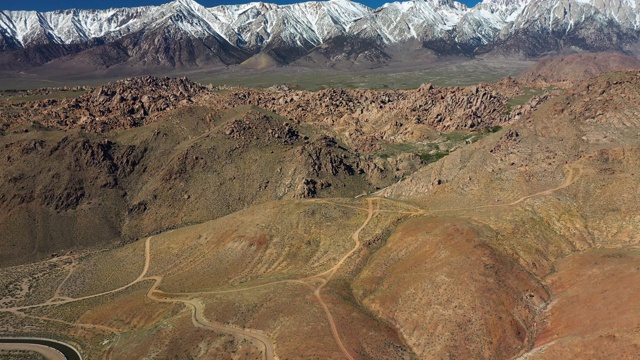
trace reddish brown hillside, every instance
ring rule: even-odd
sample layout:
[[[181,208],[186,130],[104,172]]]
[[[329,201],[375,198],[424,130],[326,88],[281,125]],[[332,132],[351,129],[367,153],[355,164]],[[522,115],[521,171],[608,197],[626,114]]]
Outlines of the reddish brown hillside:
[[[576,54],[551,58],[542,60],[527,70],[520,76],[519,81],[523,84],[531,86],[545,86],[552,85],[569,86],[574,83],[586,80],[590,78],[596,77],[607,72],[640,68],[640,60],[634,57],[618,53],[588,53],[586,54]]]

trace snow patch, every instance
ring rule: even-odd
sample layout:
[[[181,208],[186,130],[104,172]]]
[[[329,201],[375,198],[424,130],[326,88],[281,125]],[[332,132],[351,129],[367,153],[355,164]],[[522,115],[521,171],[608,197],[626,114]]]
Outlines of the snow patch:
[[[196,37],[219,36],[240,47],[261,47],[276,35],[293,45],[310,43],[316,45],[336,36],[349,35],[381,39],[386,43],[442,38],[453,34],[458,39],[479,38],[484,44],[493,41],[502,32],[512,32],[527,26],[559,27],[563,29],[570,29],[598,13],[626,28],[637,29],[640,25],[640,14],[636,11],[639,0],[538,0],[485,0],[471,8],[453,0],[419,0],[387,3],[375,10],[353,1],[339,0],[300,3],[280,6],[272,3],[254,2],[238,5],[223,5],[207,8],[193,0],[175,0],[160,6],[99,10],[67,10],[47,12],[21,11],[0,11],[0,33],[22,47],[49,42],[65,44],[84,42],[96,38],[113,40],[144,29],[150,30],[172,26]],[[562,8],[566,14],[558,18]]]

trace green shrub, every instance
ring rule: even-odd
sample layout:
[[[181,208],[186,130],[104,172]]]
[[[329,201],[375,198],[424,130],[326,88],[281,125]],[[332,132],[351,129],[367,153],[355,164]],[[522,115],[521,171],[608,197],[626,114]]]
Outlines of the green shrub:
[[[426,153],[417,155],[421,158],[421,159],[427,163],[431,163],[436,161],[444,157],[450,153],[446,151],[444,152],[439,152],[432,154]]]

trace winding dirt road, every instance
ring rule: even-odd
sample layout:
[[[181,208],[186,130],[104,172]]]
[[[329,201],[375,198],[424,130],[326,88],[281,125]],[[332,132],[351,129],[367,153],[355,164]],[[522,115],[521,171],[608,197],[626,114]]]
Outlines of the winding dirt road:
[[[568,172],[563,183],[558,186],[557,187],[522,197],[510,203],[504,204],[498,204],[485,206],[480,208],[492,207],[507,206],[513,206],[523,202],[531,198],[542,196],[547,196],[551,195],[559,190],[566,188],[574,183],[581,175],[583,170],[583,166],[579,164],[574,164],[572,165],[564,165]]]
[[[76,298],[65,297],[63,298],[58,297],[57,293],[54,293],[54,296],[45,302],[40,304],[29,305],[6,308],[0,308],[0,312],[12,312],[29,309],[57,305],[61,305],[99,297],[111,294],[125,290],[142,281],[149,267],[149,259],[145,259],[145,263],[142,271],[136,279],[129,283],[115,289],[99,293]],[[148,250],[150,241],[152,237],[149,237],[146,241],[145,248],[146,246],[145,252]]]
[[[145,242],[145,259],[143,269],[136,279],[125,285],[112,290],[77,298],[59,298],[60,286],[56,289],[53,297],[46,302],[41,304],[4,308],[0,309],[0,312],[8,312],[18,316],[32,318],[61,323],[73,326],[106,330],[112,332],[116,332],[119,330],[99,325],[72,323],[60,320],[43,317],[38,317],[25,314],[20,310],[36,308],[55,305],[61,305],[98,297],[122,291],[127,289],[138,283],[149,280],[155,281],[147,293],[147,297],[153,300],[161,302],[180,303],[185,305],[192,309],[193,322],[195,326],[218,332],[228,333],[237,336],[247,338],[253,342],[258,343],[258,347],[263,347],[266,360],[273,360],[275,357],[274,347],[270,339],[259,331],[243,329],[212,322],[206,319],[204,315],[204,305],[197,300],[167,299],[153,295],[153,293],[159,285],[162,279],[158,276],[147,277],[146,275],[149,269],[151,260],[151,243],[152,237],[148,237]],[[70,275],[69,274],[63,281],[64,284]]]
[[[377,199],[368,198],[367,201],[368,206],[367,211],[367,218],[353,234],[351,237],[355,244],[353,248],[340,259],[333,267],[326,271],[319,274],[300,279],[300,281],[305,282],[313,288],[312,284],[319,283],[319,285],[313,289],[313,294],[327,316],[333,337],[341,351],[347,359],[353,360],[353,358],[342,341],[332,314],[327,305],[322,298],[321,291],[327,284],[348,258],[359,249],[361,245],[360,238],[360,233],[369,223],[375,213],[373,209],[373,201]],[[381,205],[378,199],[378,207]]]
[[[204,316],[205,306],[197,296],[212,294],[230,293],[250,290],[284,283],[305,285],[313,291],[314,296],[325,312],[333,338],[343,354],[347,359],[354,360],[342,341],[337,327],[328,305],[324,301],[321,293],[323,289],[347,260],[361,247],[360,234],[375,215],[381,212],[393,212],[411,215],[422,215],[434,212],[471,210],[496,207],[513,206],[523,202],[533,197],[550,195],[573,184],[582,174],[583,168],[580,164],[566,165],[568,172],[564,182],[557,187],[522,197],[510,203],[485,205],[473,207],[454,209],[425,210],[410,204],[383,197],[373,197],[367,198],[367,209],[350,205],[329,202],[325,200],[311,200],[327,203],[336,206],[344,206],[360,211],[367,211],[367,218],[351,236],[355,246],[348,252],[334,265],[326,271],[300,279],[282,280],[250,287],[243,288],[186,293],[166,293],[158,289],[162,281],[162,276],[147,276],[151,262],[151,241],[153,237],[147,238],[145,242],[144,266],[137,278],[127,284],[111,290],[86,296],[75,298],[64,297],[60,296],[62,288],[73,272],[75,264],[71,266],[70,272],[58,286],[50,299],[40,304],[0,308],[0,312],[8,312],[15,315],[62,323],[74,326],[104,330],[119,334],[120,330],[98,325],[73,323],[44,317],[37,317],[25,314],[22,310],[37,308],[55,305],[62,305],[116,293],[127,289],[143,281],[153,281],[153,285],[147,291],[146,296],[153,301],[178,304],[182,304],[191,309],[194,326],[247,339],[263,350],[264,358],[268,360],[275,360],[275,352],[272,340],[261,331],[250,329],[243,329],[236,326],[223,324],[209,320]],[[381,201],[399,202],[416,210],[415,211],[387,210],[380,210]],[[378,203],[374,210],[374,201]],[[183,298],[173,298],[179,295]]]
[[[366,219],[362,225],[353,233],[352,238],[355,244],[353,248],[346,254],[330,269],[320,274],[302,279],[300,281],[309,281],[314,282],[318,280],[320,281],[320,285],[315,288],[314,295],[322,307],[326,315],[329,322],[332,334],[338,346],[347,359],[353,360],[353,358],[342,342],[336,325],[332,315],[327,305],[322,298],[321,291],[330,280],[349,257],[360,248],[361,242],[359,236],[361,232],[368,224],[374,215],[373,203],[374,199],[367,199],[368,205],[368,214]]]
[[[200,302],[193,298],[187,299],[172,299],[164,297],[159,297],[153,293],[171,296],[198,296],[212,294],[230,293],[250,290],[284,283],[291,284],[302,284],[307,286],[312,290],[315,297],[323,309],[327,317],[332,335],[336,343],[347,359],[353,360],[353,358],[342,342],[339,332],[329,308],[322,298],[321,291],[345,262],[349,258],[360,248],[361,244],[359,236],[362,230],[366,227],[377,211],[379,211],[379,199],[378,202],[378,209],[374,212],[373,203],[375,199],[371,198],[367,200],[368,206],[367,210],[368,214],[364,222],[352,235],[352,239],[354,242],[354,247],[347,253],[333,266],[329,269],[321,273],[300,279],[284,280],[243,288],[215,291],[180,293],[166,293],[156,289],[160,283],[159,278],[153,278],[157,280],[147,294],[153,300],[165,302],[180,302],[189,305],[193,311],[193,322],[198,326],[205,326],[213,330],[221,331],[255,339],[261,342],[265,350],[266,359],[273,359],[273,346],[269,338],[259,332],[252,330],[242,330],[211,322],[204,318],[203,314],[204,310],[204,306]],[[358,210],[365,210],[361,208],[352,207]]]
[[[513,206],[521,203],[529,199],[540,196],[548,196],[575,183],[580,177],[583,171],[583,166],[580,164],[569,164],[564,166],[568,172],[563,183],[556,187],[521,197],[518,199],[509,203],[484,205],[461,208],[429,210],[432,212],[438,212],[461,211],[474,210],[490,208]]]
[[[230,334],[234,336],[245,338],[256,344],[259,349],[262,346],[265,360],[272,360],[276,357],[273,344],[270,338],[256,330],[244,329],[211,321],[204,316],[204,310],[205,306],[197,299],[182,299],[168,298],[154,294],[162,281],[162,277],[158,276],[145,277],[150,265],[151,258],[150,245],[151,238],[148,238],[145,244],[145,265],[142,273],[138,281],[152,280],[154,283],[145,295],[150,299],[158,302],[183,304],[191,309],[192,313],[192,322],[195,326],[216,332],[220,332]]]
[[[159,297],[153,293],[165,295],[166,296],[190,296],[190,297],[214,294],[230,293],[251,290],[284,283],[289,284],[301,284],[310,288],[313,292],[314,296],[323,309],[328,321],[332,335],[337,345],[346,358],[354,360],[342,341],[337,327],[335,321],[329,308],[322,298],[321,291],[345,262],[349,258],[361,247],[360,235],[361,231],[365,228],[376,213],[380,211],[380,199],[369,198],[367,201],[368,205],[367,209],[346,205],[346,207],[352,208],[358,210],[366,210],[368,214],[366,219],[357,230],[353,233],[351,238],[354,242],[354,246],[351,250],[341,257],[339,261],[330,268],[320,273],[299,279],[283,280],[244,288],[230,289],[226,290],[180,293],[167,293],[156,289],[160,285],[158,280],[148,292],[148,296],[154,300],[166,302],[181,302],[190,306],[194,312],[194,324],[198,323],[198,326],[205,325],[211,328],[216,328],[219,332],[224,330],[217,327],[222,325],[210,322],[201,315],[205,309],[202,304],[194,298],[182,299],[171,299],[164,297]],[[254,330],[242,330],[242,332],[235,334],[256,339],[260,341],[266,350],[266,355],[269,360],[273,354],[273,347],[269,338]],[[230,333],[235,330],[237,332],[241,330],[235,328],[231,328],[227,326],[224,331]],[[377,201],[378,208],[374,210],[373,201]],[[342,206],[338,204],[322,201],[329,204]]]

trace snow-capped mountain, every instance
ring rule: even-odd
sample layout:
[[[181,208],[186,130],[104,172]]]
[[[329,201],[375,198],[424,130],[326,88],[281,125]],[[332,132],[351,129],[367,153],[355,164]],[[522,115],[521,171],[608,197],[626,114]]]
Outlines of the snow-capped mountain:
[[[640,1],[636,0],[557,0],[555,1],[532,1],[530,5],[523,8],[521,12],[514,18],[509,30],[512,32],[524,28],[549,31],[562,31],[567,32],[589,19],[593,19],[603,23],[612,22],[624,29],[638,29],[640,22]]]
[[[623,50],[628,49],[637,51],[640,32],[640,0],[557,0],[553,1],[535,0],[530,2],[515,12],[494,40],[494,46],[510,52],[518,52],[530,57],[543,53],[556,51],[569,48],[591,51],[616,50]]]
[[[456,42],[479,46],[489,44],[493,42],[503,29],[507,28],[522,12],[530,1],[528,0],[484,0],[464,14],[457,25],[456,32]]]
[[[640,32],[640,0],[486,0],[471,8],[452,0],[417,0],[389,3],[375,10],[348,0],[337,0],[281,5],[257,2],[240,5],[224,5],[207,8],[192,0],[176,0],[165,5],[102,10],[64,10],[49,12],[19,11],[0,11],[0,49],[5,52],[27,51],[31,54],[42,46],[47,47],[47,52],[34,57],[44,62],[74,52],[94,51],[105,46],[119,54],[116,58],[136,59],[144,64],[199,65],[207,62],[238,63],[264,51],[281,62],[289,62],[314,50],[338,42],[357,40],[360,44],[374,44],[382,50],[385,46],[417,41],[437,52],[470,54],[494,51],[532,56],[573,47],[585,50],[620,49],[637,45]],[[58,46],[65,51],[53,51]]]

